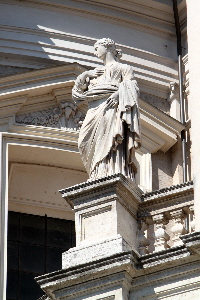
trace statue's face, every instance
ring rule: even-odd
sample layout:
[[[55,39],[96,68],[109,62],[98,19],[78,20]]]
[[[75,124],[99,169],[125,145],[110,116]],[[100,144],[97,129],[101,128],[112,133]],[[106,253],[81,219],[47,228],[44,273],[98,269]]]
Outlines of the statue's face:
[[[107,50],[105,46],[100,44],[95,44],[94,47],[94,53],[99,59],[104,60],[106,56],[107,52]]]

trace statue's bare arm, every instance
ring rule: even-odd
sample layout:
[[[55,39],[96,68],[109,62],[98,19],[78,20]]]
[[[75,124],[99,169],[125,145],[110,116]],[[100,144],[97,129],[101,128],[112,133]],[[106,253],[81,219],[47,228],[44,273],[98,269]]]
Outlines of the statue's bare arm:
[[[105,72],[103,71],[105,70],[96,68],[93,70],[91,70],[83,72],[79,77],[79,79],[83,85],[85,83],[87,78],[88,78],[90,79],[95,78],[102,75]]]

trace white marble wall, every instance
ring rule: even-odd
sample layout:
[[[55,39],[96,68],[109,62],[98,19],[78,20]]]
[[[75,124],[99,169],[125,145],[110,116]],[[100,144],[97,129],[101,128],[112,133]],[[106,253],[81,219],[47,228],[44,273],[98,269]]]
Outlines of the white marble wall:
[[[196,231],[200,231],[200,209],[199,211],[200,199],[199,193],[200,185],[200,163],[199,154],[200,144],[199,131],[198,129],[200,125],[199,110],[200,112],[199,89],[200,85],[199,80],[200,55],[199,57],[200,50],[200,41],[198,37],[198,29],[200,25],[200,20],[199,16],[200,8],[200,2],[198,1],[187,0],[188,18],[188,53],[189,75],[189,96],[190,106],[191,128],[192,150],[192,162],[193,168],[194,188],[195,209],[196,219]]]

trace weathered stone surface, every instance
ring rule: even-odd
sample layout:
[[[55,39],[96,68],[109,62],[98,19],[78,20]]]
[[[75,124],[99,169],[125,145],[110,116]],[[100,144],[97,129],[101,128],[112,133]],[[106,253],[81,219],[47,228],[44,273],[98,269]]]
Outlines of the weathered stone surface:
[[[46,109],[44,110],[32,112],[25,114],[20,114],[16,116],[16,122],[18,123],[32,125],[40,126],[57,128],[66,129],[71,129],[75,130],[79,129],[79,123],[84,119],[84,115],[81,111],[77,109],[77,106],[73,103],[69,101],[62,103],[60,103],[59,107],[55,107]]]
[[[184,183],[172,186],[151,192],[142,195],[142,201],[139,210],[139,215],[140,217],[154,215],[160,213],[173,211],[176,209],[184,208],[184,207],[193,205],[194,197],[193,181],[189,181]]]
[[[138,228],[137,221],[137,212],[142,192],[131,180],[126,178],[121,174],[114,174],[116,175],[101,178],[97,180],[91,181],[65,189],[60,191],[63,196],[75,211],[76,233],[76,243],[77,247],[85,245],[88,245],[109,239],[115,238],[119,233],[125,241],[137,252],[138,246],[137,232]]]
[[[194,253],[198,254],[200,257],[200,232],[194,232],[184,235],[180,236],[180,238],[188,249]]]
[[[40,285],[41,287],[51,299],[85,299],[103,299],[128,300],[129,289],[130,289],[132,277],[135,272],[137,263],[137,256],[132,250],[127,252],[119,253],[99,260],[62,270],[40,276],[36,280]]]
[[[113,255],[117,253],[131,251],[131,248],[125,240],[119,235],[115,238],[113,238],[106,240],[102,241],[104,242],[93,244],[88,245],[90,246],[72,248],[62,254],[62,267],[63,269],[78,265],[84,264],[105,257]]]
[[[166,152],[164,154],[164,152],[160,150],[155,153],[153,153],[151,154],[152,164],[152,188],[153,192],[155,190],[161,189],[165,187],[170,186],[173,184],[172,171],[172,166],[171,149]]]
[[[170,110],[170,106],[168,102],[164,99],[160,97],[158,97],[154,95],[145,93],[146,92],[141,92],[140,95],[140,97],[155,107],[164,112],[167,114],[169,114]]]
[[[163,250],[169,247],[180,245],[183,244],[179,237],[180,235],[191,231],[194,225],[193,216],[192,210],[194,203],[194,198],[193,183],[194,182],[190,181],[185,183],[172,186],[144,194],[142,196],[142,200],[139,206],[138,211],[138,216],[139,220],[143,220],[150,225],[147,231],[148,236],[150,241],[149,252]],[[186,219],[190,221],[186,223],[187,227],[186,229],[184,223]]]
[[[189,258],[184,258],[184,259],[176,261],[169,262],[164,265],[157,266],[151,269],[152,272],[148,272],[147,269],[139,276],[133,278],[132,282],[132,286],[129,298],[129,300],[137,300],[141,299],[150,300],[162,299],[171,300],[182,300],[180,299],[189,300],[187,299],[194,300],[200,299],[200,291],[199,287],[200,275],[200,261],[190,261]]]
[[[182,246],[177,246],[179,247],[175,247],[168,249],[156,252],[142,256],[140,260],[141,263],[143,268],[149,268],[160,265],[161,264],[165,264],[175,260],[181,259],[186,257],[190,256],[191,253],[190,252],[186,247]]]
[[[193,208],[193,182],[189,182],[157,191],[144,194],[128,179],[121,174],[101,178],[64,189],[60,191],[63,196],[75,211],[77,239],[77,246],[63,253],[63,270],[40,276],[37,280],[50,299],[101,300],[139,300],[132,291],[135,290],[138,294],[146,297],[145,299],[158,299],[154,291],[148,291],[148,282],[140,284],[145,288],[139,291],[135,282],[140,282],[146,273],[150,280],[160,274],[169,281],[168,274],[176,265],[184,266],[185,260],[189,262],[197,258],[200,236],[196,233],[185,235],[182,239],[184,244],[166,249],[165,243],[168,239],[164,228],[170,219],[182,217],[186,214],[186,206]],[[140,256],[137,251],[138,245],[146,248],[145,231],[152,222],[156,223],[157,229],[163,229],[161,233],[157,231],[156,240],[158,244],[155,252],[146,254],[145,250]],[[143,222],[143,237],[139,245],[139,230],[138,221]],[[184,272],[185,279],[189,277],[190,270]],[[173,293],[174,300],[178,300]],[[155,281],[151,284],[156,286]],[[148,298],[148,293],[152,297]]]

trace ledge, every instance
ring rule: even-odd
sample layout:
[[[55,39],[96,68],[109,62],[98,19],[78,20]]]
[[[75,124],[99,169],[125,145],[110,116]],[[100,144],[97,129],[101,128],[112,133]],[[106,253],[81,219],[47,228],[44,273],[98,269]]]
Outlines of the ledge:
[[[180,259],[187,257],[191,255],[191,252],[183,245],[184,246],[180,245],[182,246],[174,247],[161,251],[156,252],[142,256],[140,260],[141,266],[143,268],[148,268],[162,264],[171,262],[172,261]]]
[[[183,243],[183,245],[172,247],[168,249],[141,256],[139,260],[141,269],[142,268],[148,268],[166,263],[167,263],[180,259],[193,255],[198,254],[200,260],[200,232],[195,232],[187,234],[180,236],[180,237]]]
[[[59,191],[62,195],[64,198],[69,196],[72,197],[75,195],[78,195],[83,193],[87,193],[95,188],[101,189],[102,186],[108,186],[113,184],[114,183],[121,182],[125,184],[129,189],[133,190],[137,193],[138,197],[137,198],[141,197],[142,192],[131,180],[120,173],[100,178],[91,181],[89,180],[86,182],[72,186],[68,188],[60,190]]]
[[[132,251],[129,251],[120,253],[95,261],[88,263],[78,265],[80,266],[76,266],[66,269],[64,269],[47,274],[34,278],[43,290],[51,289],[56,286],[56,289],[60,289],[64,287],[70,286],[76,283],[91,280],[89,279],[101,278],[107,275],[117,273],[124,271],[129,270],[130,273],[135,272],[138,261],[138,256]]]
[[[194,203],[194,192],[193,181],[189,181],[184,183],[175,185],[165,188],[144,194],[141,197],[141,201],[138,212],[138,217],[146,217],[154,215],[160,213],[168,213],[171,211],[178,209],[183,209],[186,207],[192,206]]]
[[[88,181],[84,183],[73,186],[59,191],[62,195],[62,196],[70,205],[75,212],[82,211],[84,209],[93,207],[114,201],[121,203],[136,219],[137,215],[137,209],[140,202],[141,196],[143,192],[128,178],[119,173],[111,176],[103,177],[96,180]]]
[[[200,232],[192,232],[194,233],[190,233],[185,235],[180,236],[180,238],[188,249],[190,249],[190,251],[194,254],[198,254],[200,257]]]
[[[150,192],[143,194],[141,200],[142,201],[154,200],[154,199],[158,198],[160,199],[167,196],[167,195],[171,195],[176,194],[179,192],[181,192],[188,191],[192,189],[193,191],[193,181],[189,181],[184,183],[183,183],[164,188]]]

